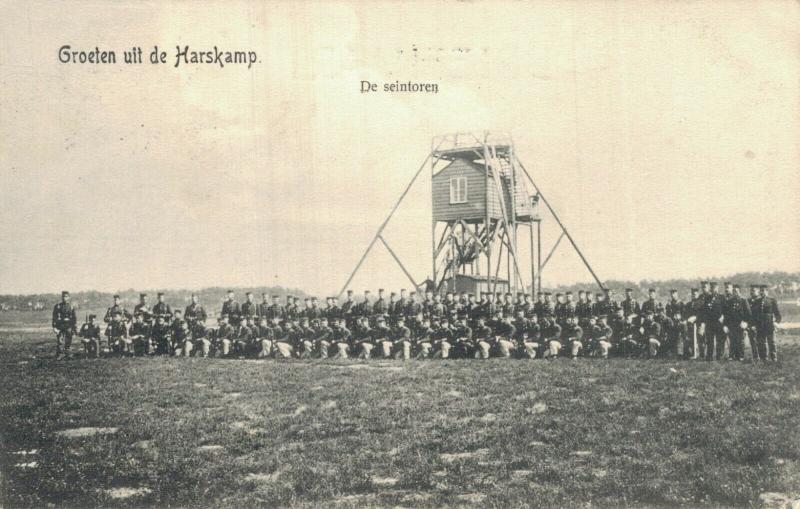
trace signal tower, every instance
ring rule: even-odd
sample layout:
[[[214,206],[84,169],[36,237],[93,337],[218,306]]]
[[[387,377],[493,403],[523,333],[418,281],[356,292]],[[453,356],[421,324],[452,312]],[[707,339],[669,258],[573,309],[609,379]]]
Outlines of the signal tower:
[[[567,238],[600,288],[604,286],[558,216],[516,154],[511,135],[485,131],[481,133],[457,133],[434,137],[429,154],[417,171],[374,236],[339,293],[343,294],[375,244],[379,239],[415,288],[442,292],[446,290],[479,294],[483,292],[518,292],[533,293],[542,288],[542,272],[563,238]],[[431,233],[432,254],[431,274],[421,285],[410,273],[381,234],[419,176],[426,167],[430,168],[431,178],[432,222]],[[559,228],[561,232],[546,257],[542,260],[541,203]],[[518,249],[519,238],[529,243],[528,259],[523,259]]]

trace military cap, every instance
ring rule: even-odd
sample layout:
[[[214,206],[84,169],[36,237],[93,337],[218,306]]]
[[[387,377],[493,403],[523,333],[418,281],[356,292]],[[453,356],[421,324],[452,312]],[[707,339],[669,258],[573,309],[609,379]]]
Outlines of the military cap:
[[[145,297],[149,295],[146,293],[140,293],[139,296],[141,297]]]
[[[741,289],[741,286],[738,284],[734,284],[733,287],[735,289]]]
[[[114,299],[119,299],[120,297],[120,295],[118,294],[116,294],[114,295],[113,296]]]
[[[561,293],[556,293],[557,298],[558,297],[564,295]]]
[[[568,291],[564,294],[567,295],[572,295],[573,293],[572,291]]]
[[[759,288],[759,285],[757,284],[750,284],[750,288],[752,289],[753,288]]]
[[[364,293],[367,294],[371,293],[370,290],[365,290]]]
[[[701,281],[700,284],[703,285],[707,285],[711,283],[708,281]]]
[[[220,316],[220,318],[227,318],[230,316],[226,313],[222,313]]]
[[[251,295],[254,293],[250,291],[248,291],[244,294],[247,295]]]
[[[281,298],[277,295],[272,295],[271,297],[274,299],[279,298]]]
[[[396,292],[392,292],[391,291],[390,296],[396,296],[397,294]]]
[[[584,290],[579,290],[578,292],[579,296],[581,294],[585,294],[588,293]]]
[[[120,310],[115,310],[112,312],[112,316],[120,316],[122,314]]]
[[[313,302],[318,300],[316,296],[312,296],[311,299],[312,303]]]
[[[306,302],[310,301],[311,299],[309,297],[305,297],[304,300]]]
[[[760,287],[758,288],[763,289],[767,289],[770,287],[766,284],[762,284],[758,286]]]
[[[709,283],[712,287],[714,287],[718,286],[718,282],[714,281],[713,281]]]
[[[545,292],[544,295],[547,296],[552,296],[552,293],[550,292]]]
[[[633,292],[633,288],[626,288],[625,291],[628,292]]]
[[[164,292],[157,292],[157,296],[164,296]]]
[[[656,289],[652,288],[649,288],[648,291],[648,293],[656,293]]]
[[[399,318],[398,316],[397,322],[400,323],[405,321],[405,318],[401,316]]]
[[[353,294],[353,290],[349,289],[348,289],[346,293],[350,295]]]
[[[608,318],[607,314],[602,314],[597,316],[598,319],[606,319]]]
[[[670,289],[670,293],[678,293],[678,290],[673,288],[674,289]]]
[[[699,292],[699,288],[691,288],[691,292]]]
[[[70,295],[70,292],[65,290],[61,292],[62,297],[63,296]]]
[[[384,289],[383,288],[379,288],[378,291],[379,292],[384,292]]]
[[[89,320],[95,319],[98,317],[94,314],[89,314],[88,317]]]
[[[604,295],[603,293],[599,292],[598,291],[595,295],[596,297],[600,297]]]

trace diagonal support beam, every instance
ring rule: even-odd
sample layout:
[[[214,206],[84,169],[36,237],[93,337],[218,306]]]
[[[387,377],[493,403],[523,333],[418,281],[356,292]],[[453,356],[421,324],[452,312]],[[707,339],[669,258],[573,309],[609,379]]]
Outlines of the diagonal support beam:
[[[379,238],[386,248],[387,250],[397,263],[405,274],[415,289],[418,285],[417,284],[409,272],[402,263],[399,258],[389,245],[382,235],[379,235]]]
[[[565,233],[562,231],[561,235],[558,238],[556,242],[555,242],[548,255],[541,265],[540,270],[543,270],[544,268],[555,252],[561,241],[565,236]]]
[[[409,191],[429,161],[432,153],[429,153],[397,201],[387,217],[381,225],[365,251],[340,291],[338,295],[341,296],[345,291],[356,274],[374,245]]]
[[[602,291],[605,290],[604,285],[596,274],[572,237],[560,219],[555,211],[532,178],[520,159],[516,157],[519,166],[525,174],[527,178],[539,195],[541,199],[547,207],[551,214],[558,224],[589,271]]]

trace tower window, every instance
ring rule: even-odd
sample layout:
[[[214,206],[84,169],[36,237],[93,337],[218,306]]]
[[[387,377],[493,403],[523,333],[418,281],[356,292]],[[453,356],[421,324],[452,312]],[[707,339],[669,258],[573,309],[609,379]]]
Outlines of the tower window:
[[[463,176],[461,177],[454,177],[449,179],[450,187],[450,204],[467,203],[467,178]]]

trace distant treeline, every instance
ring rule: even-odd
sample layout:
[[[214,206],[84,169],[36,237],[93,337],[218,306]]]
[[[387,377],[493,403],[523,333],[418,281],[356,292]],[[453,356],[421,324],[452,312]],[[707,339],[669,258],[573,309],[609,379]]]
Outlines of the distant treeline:
[[[188,290],[184,289],[174,290],[161,289],[141,290],[129,289],[117,292],[101,292],[95,291],[71,292],[71,302],[80,309],[101,309],[110,305],[114,294],[119,294],[125,307],[132,308],[139,300],[139,293],[147,293],[151,305],[155,303],[158,291],[163,291],[167,302],[174,306],[183,306],[189,303],[192,293],[197,293],[201,295],[201,301],[207,309],[217,309],[226,296],[227,290],[231,289],[235,291],[240,302],[244,301],[244,294],[249,291],[253,292],[256,296],[256,300],[260,302],[262,293],[281,296],[292,295],[302,297],[306,295],[302,290],[277,286],[273,287],[245,287],[241,288],[215,287],[198,290]],[[0,310],[4,311],[21,310],[32,310],[51,309],[61,298],[60,293],[21,295],[0,295]]]
[[[800,272],[747,272],[726,276],[710,276],[701,280],[715,281],[719,283],[721,289],[725,281],[740,285],[744,293],[748,293],[751,284],[766,284],[772,289],[773,297],[800,297]],[[634,296],[640,299],[646,296],[649,288],[657,289],[659,299],[666,299],[671,289],[678,290],[680,297],[685,300],[691,289],[700,287],[700,279],[671,279],[669,280],[643,280],[639,281],[619,280],[609,280],[604,282],[605,286],[612,289],[617,297],[624,294],[624,288],[634,288]],[[560,292],[584,290],[596,292],[600,291],[596,284],[585,283],[573,285],[550,288],[546,291]]]
[[[228,289],[234,290],[240,302],[244,300],[244,294],[250,290],[257,296],[256,300],[260,302],[262,293],[280,295],[282,299],[287,295],[302,297],[308,295],[302,290],[276,286],[274,287],[214,287],[197,290],[136,290],[132,289],[116,292],[83,291],[71,293],[72,301],[79,309],[101,309],[108,306],[114,293],[118,293],[126,307],[132,308],[138,301],[140,292],[148,293],[151,305],[156,302],[156,296],[159,291],[165,291],[167,302],[174,306],[182,306],[188,303],[192,293],[199,293],[207,309],[216,309],[224,299]],[[726,280],[741,285],[745,292],[749,291],[749,284],[767,284],[772,288],[773,296],[780,297],[800,297],[800,272],[749,272],[726,276],[713,276],[704,279],[716,281],[722,285]],[[633,281],[617,280],[609,280],[604,283],[607,287],[612,288],[618,297],[623,294],[625,288],[633,288],[638,299],[646,296],[649,288],[656,288],[660,299],[666,299],[670,289],[677,289],[684,300],[692,287],[699,287],[700,280],[678,279],[656,281],[652,280]],[[25,310],[36,311],[50,308],[60,300],[60,293],[17,295],[0,295],[0,311]],[[574,285],[542,288],[547,291],[560,292],[584,290],[600,291],[596,284],[584,283]],[[358,299],[366,288],[353,288]],[[378,288],[368,288],[374,292]]]

